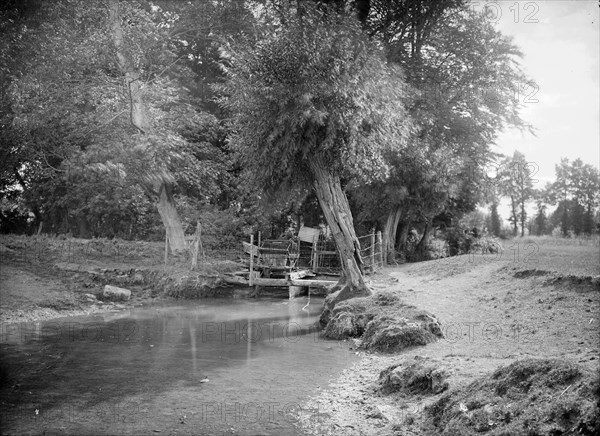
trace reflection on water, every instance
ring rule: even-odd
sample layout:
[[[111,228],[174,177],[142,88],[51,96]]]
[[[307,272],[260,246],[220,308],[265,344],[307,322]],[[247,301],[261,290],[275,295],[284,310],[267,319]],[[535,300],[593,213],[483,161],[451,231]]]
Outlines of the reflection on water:
[[[60,429],[61,434],[128,433],[137,434],[155,430],[185,434],[291,434],[295,432],[290,413],[299,407],[299,402],[350,364],[352,355],[345,344],[321,339],[316,325],[322,306],[322,299],[299,298],[292,300],[203,300],[175,306],[159,306],[94,317],[3,326],[1,366],[2,372],[2,428],[12,433],[38,433],[42,430]]]

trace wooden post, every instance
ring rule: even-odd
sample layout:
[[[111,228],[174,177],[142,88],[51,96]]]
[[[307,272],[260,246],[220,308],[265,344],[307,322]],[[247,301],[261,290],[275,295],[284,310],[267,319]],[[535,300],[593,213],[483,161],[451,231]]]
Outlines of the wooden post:
[[[200,245],[200,223],[198,219],[197,223],[197,227],[194,242],[194,246],[192,252],[192,270],[196,268],[197,267],[197,263]]]
[[[253,257],[254,245],[254,234],[250,235],[250,242],[251,248],[250,253],[249,274],[249,286],[253,286],[254,282],[253,277],[254,255]]]
[[[304,288],[304,287],[301,286],[289,285],[288,289],[289,291],[289,299],[291,299],[295,298],[301,294],[303,292]]]
[[[388,260],[388,238],[387,233],[384,233],[383,237],[382,246],[382,256],[384,264],[387,264]]]
[[[371,270],[373,274],[375,271],[375,233],[371,233],[371,237],[370,239],[371,245],[370,250],[371,266]]]
[[[257,246],[260,247],[261,245],[261,231],[258,232],[258,237]]]
[[[312,271],[315,273],[319,272],[318,271],[318,243],[319,235],[315,235],[313,238],[313,247],[312,251],[313,259],[313,266]]]
[[[199,250],[202,255],[203,262],[204,261],[206,261],[206,256],[203,246],[201,235],[201,225],[198,219],[197,225],[197,229],[199,245]]]
[[[377,234],[377,242],[379,246],[380,264],[381,267],[385,266],[384,265],[384,249],[382,235],[381,231],[378,231]]]

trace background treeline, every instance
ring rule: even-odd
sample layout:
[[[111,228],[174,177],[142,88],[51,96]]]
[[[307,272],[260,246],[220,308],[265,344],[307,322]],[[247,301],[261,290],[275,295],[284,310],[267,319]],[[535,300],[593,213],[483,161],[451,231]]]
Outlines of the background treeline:
[[[434,235],[451,239],[466,232],[502,236],[533,234],[589,235],[598,232],[599,170],[578,160],[556,165],[556,181],[536,190],[536,165],[517,152],[512,156],[500,156],[490,149],[503,127],[532,128],[518,115],[525,102],[523,89],[535,84],[519,67],[520,51],[485,18],[462,0],[353,1],[301,2],[282,0],[157,1],[77,0],[8,0],[0,5],[0,228],[1,232],[70,234],[82,238],[96,237],[162,240],[167,233],[174,249],[184,232],[192,233],[200,220],[207,248],[229,248],[255,230],[274,238],[303,224],[314,227],[327,221],[312,182],[304,176],[323,167],[331,171],[347,196],[357,234],[383,230],[389,254],[413,259],[426,258]],[[511,199],[510,229],[504,229],[497,209],[501,198]],[[527,215],[528,205],[535,204],[535,216]],[[490,208],[487,217],[478,208]]]

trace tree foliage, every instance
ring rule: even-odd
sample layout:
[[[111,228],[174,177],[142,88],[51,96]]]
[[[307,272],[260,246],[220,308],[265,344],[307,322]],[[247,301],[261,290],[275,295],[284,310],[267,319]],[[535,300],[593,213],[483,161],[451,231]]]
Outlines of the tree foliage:
[[[403,147],[410,124],[404,106],[406,95],[405,85],[399,70],[387,64],[380,50],[367,37],[356,20],[334,9],[314,7],[288,13],[266,26],[260,37],[251,43],[231,43],[225,50],[229,61],[223,64],[229,80],[218,89],[224,94],[222,103],[231,113],[231,143],[255,181],[256,186],[274,190],[283,185],[312,185],[336,243],[342,262],[343,273],[335,301],[369,292],[363,279],[360,248],[347,198],[342,190],[340,176],[366,180],[384,177],[388,169],[382,153]]]
[[[416,91],[408,110],[416,126],[409,140],[409,145],[396,156],[388,155],[388,164],[394,168],[385,182],[372,184],[370,188],[362,188],[363,195],[380,206],[372,209],[388,236],[388,250],[402,249],[403,235],[395,245],[396,221],[405,233],[409,226],[421,223],[427,229],[436,221],[448,225],[476,207],[478,203],[495,196],[485,174],[485,168],[497,158],[491,149],[500,131],[507,126],[529,128],[519,115],[523,102],[519,100],[515,85],[530,82],[520,69],[518,61],[520,53],[510,40],[497,31],[486,17],[471,10],[465,1],[431,2],[412,0],[407,2],[371,1],[371,13],[367,22],[372,34],[382,42],[387,49],[389,59],[405,68],[407,80]],[[426,245],[429,231],[425,231],[421,249]]]
[[[386,64],[379,49],[362,33],[358,24],[351,18],[312,9],[301,18],[291,14],[285,24],[255,43],[230,43],[225,49],[229,60],[223,64],[229,79],[219,90],[227,96],[221,101],[232,114],[233,132],[230,142],[261,186],[276,188],[283,183],[307,182],[308,161],[317,155],[323,158],[333,172],[360,176],[364,179],[385,176],[388,167],[382,158],[382,151],[401,148],[408,127],[407,118],[403,103],[406,97],[406,89],[399,70]]]
[[[219,121],[213,116],[198,110],[197,98],[185,86],[194,75],[178,53],[181,38],[174,40],[172,33],[181,19],[175,14],[135,2],[119,2],[119,21],[122,34],[122,59],[136,77],[151,127],[143,136],[133,122],[127,86],[120,71],[111,36],[111,24],[107,4],[101,1],[57,1],[42,4],[34,16],[3,18],[2,23],[9,31],[3,35],[2,43],[20,48],[2,57],[1,71],[9,80],[3,91],[7,98],[2,110],[3,158],[2,173],[12,175],[4,188],[10,190],[18,174],[22,180],[23,197],[40,220],[51,221],[51,227],[64,226],[61,222],[92,218],[88,205],[95,204],[95,195],[121,200],[139,195],[135,186],[142,188],[147,201],[157,194],[156,189],[163,181],[172,184],[186,193],[206,200],[215,196],[229,183],[227,175],[229,165],[214,133],[219,130]],[[116,186],[128,193],[116,196],[111,189]],[[51,186],[55,186],[53,195],[42,195]]]

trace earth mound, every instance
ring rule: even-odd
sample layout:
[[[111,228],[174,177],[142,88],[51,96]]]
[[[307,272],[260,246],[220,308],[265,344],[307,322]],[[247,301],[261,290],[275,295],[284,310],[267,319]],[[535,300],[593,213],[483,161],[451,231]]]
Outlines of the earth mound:
[[[521,435],[525,436],[574,434],[583,435],[591,435],[600,434],[599,404],[600,394],[600,381],[599,376],[567,360],[559,359],[526,359],[499,368],[490,375],[481,378],[462,388],[450,391],[430,406],[425,409],[425,420],[423,428],[425,434],[446,435],[492,435],[496,436]]]
[[[444,369],[440,368],[438,363],[433,361],[425,361],[417,356],[413,362],[404,362],[392,365],[381,372],[379,378],[379,391],[384,394],[388,394],[399,392],[409,395],[433,395],[438,394],[444,391],[448,388],[448,373]]]
[[[325,336],[332,339],[361,338],[361,346],[366,349],[384,352],[396,352],[410,347],[425,345],[443,337],[439,322],[432,314],[403,303],[394,293],[384,291],[368,297],[355,298],[338,303],[333,310],[324,332]]]

